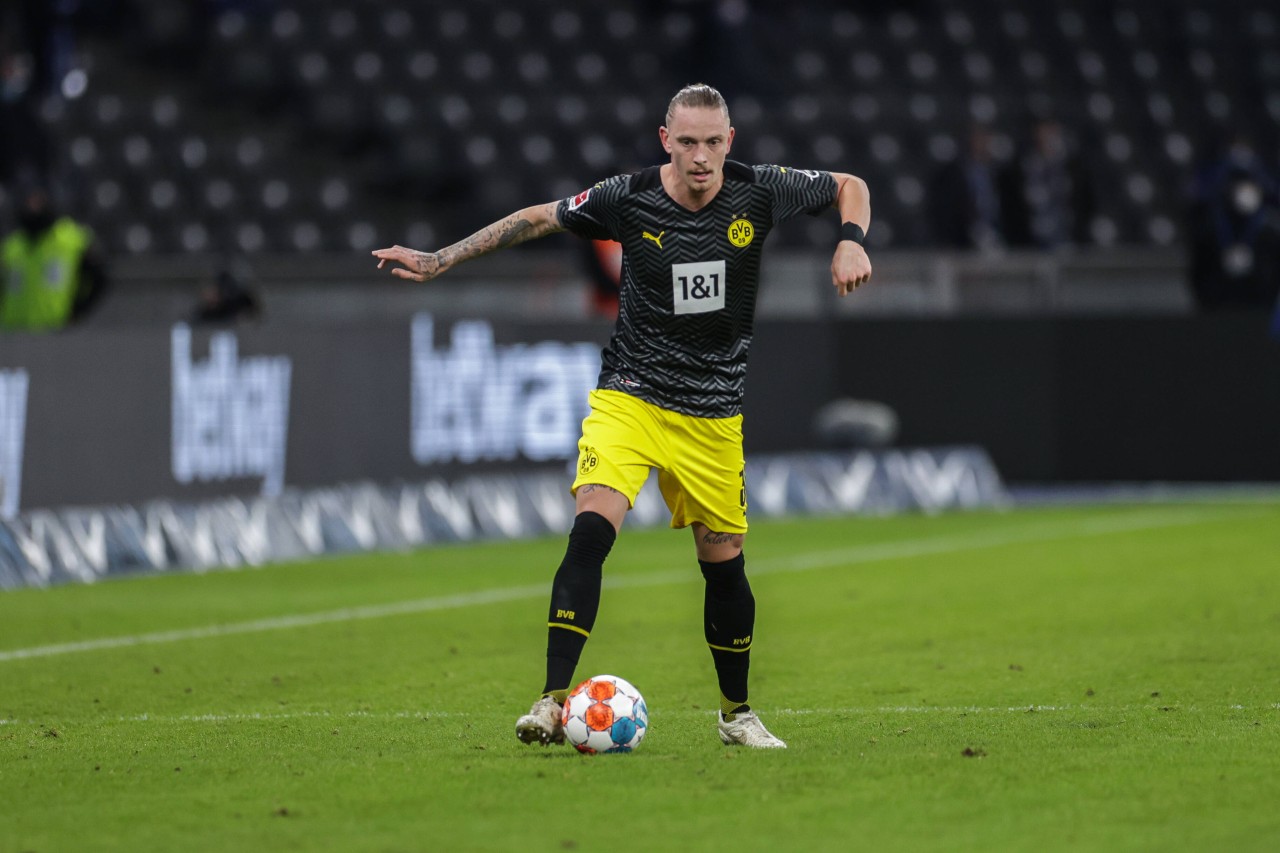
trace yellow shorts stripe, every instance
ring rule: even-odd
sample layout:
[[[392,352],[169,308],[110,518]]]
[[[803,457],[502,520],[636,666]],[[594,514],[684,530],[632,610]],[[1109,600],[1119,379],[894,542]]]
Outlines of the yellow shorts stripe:
[[[750,650],[750,645],[734,647],[724,647],[708,643],[709,648],[716,650],[731,652],[746,652]]]
[[[589,632],[579,627],[573,625],[561,623],[549,622],[548,625],[549,628],[561,628],[579,633],[586,637],[589,637]]]

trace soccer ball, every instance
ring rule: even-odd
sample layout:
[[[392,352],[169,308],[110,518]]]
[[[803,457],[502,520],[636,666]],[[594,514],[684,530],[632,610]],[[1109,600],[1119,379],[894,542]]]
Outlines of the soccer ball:
[[[644,699],[636,688],[624,679],[610,675],[598,675],[583,682],[570,692],[563,707],[563,725],[566,738],[578,751],[589,754],[630,752],[641,742],[648,728],[648,713]]]

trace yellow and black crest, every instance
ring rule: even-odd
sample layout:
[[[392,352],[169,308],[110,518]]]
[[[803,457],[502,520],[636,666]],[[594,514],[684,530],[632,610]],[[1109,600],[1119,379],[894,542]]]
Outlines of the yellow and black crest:
[[[738,218],[731,223],[727,231],[728,238],[732,245],[739,248],[744,248],[750,244],[754,237],[754,226],[750,221],[744,218]]]
[[[595,449],[590,447],[585,447],[580,453],[578,469],[580,474],[584,475],[589,473],[595,469],[599,462],[599,456]]]

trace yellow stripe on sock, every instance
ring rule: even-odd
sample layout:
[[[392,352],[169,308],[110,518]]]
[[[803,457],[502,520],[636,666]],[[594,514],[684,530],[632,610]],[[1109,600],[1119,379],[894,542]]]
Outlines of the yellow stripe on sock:
[[[736,717],[735,712],[748,704],[745,699],[741,701],[732,700],[721,694],[720,701],[721,711],[725,718],[726,722],[732,722]]]
[[[576,632],[581,634],[585,637],[589,637],[589,632],[579,627],[572,625],[561,623],[549,622],[547,627],[554,628],[560,628]]]
[[[750,645],[734,647],[724,647],[708,643],[709,648],[722,651],[733,652],[746,652],[750,650]]]

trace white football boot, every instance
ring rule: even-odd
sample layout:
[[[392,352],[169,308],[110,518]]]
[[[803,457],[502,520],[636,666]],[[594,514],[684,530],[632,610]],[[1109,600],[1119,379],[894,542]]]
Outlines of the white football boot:
[[[721,741],[727,745],[743,745],[755,748],[771,748],[786,749],[786,743],[769,732],[756,714],[749,711],[736,714],[734,720],[726,721],[722,711],[718,716],[718,731]]]
[[[532,707],[529,713],[520,717],[516,723],[516,735],[525,744],[540,743],[544,745],[553,744],[564,744],[565,738],[562,721],[563,707],[552,698],[548,696],[539,699]]]

